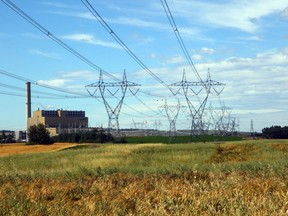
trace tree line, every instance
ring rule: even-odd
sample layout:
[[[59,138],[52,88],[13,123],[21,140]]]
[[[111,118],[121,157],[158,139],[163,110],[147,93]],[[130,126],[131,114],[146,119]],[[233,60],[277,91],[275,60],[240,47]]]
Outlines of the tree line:
[[[112,142],[113,138],[111,134],[107,133],[102,129],[98,129],[96,128],[90,131],[82,131],[70,133],[62,133],[56,136],[51,137],[49,132],[42,123],[37,125],[34,125],[29,127],[28,132],[28,143],[31,144],[52,144],[55,142],[63,142],[84,143],[101,143]]]
[[[105,143],[109,142],[120,143],[125,143],[128,141],[124,138],[113,138],[112,134],[107,133],[102,129],[98,129],[96,128],[90,131],[82,131],[71,133],[62,133],[56,136],[51,137],[48,131],[42,123],[38,125],[34,125],[29,128],[28,131],[29,144],[52,144],[55,142],[62,142],[85,143]],[[288,126],[280,127],[282,126],[273,126],[262,129],[262,134],[258,135],[268,139],[288,139]]]
[[[288,137],[288,126],[280,127],[282,126],[270,126],[272,127],[267,127],[263,129],[262,130],[262,134],[263,138],[272,139],[287,139]]]

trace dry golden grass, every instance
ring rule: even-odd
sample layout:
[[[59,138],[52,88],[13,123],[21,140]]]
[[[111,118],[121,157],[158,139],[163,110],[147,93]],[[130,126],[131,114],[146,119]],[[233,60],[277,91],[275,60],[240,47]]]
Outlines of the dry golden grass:
[[[76,145],[78,144],[64,143],[55,143],[52,145],[27,145],[23,143],[15,143],[11,144],[1,144],[0,147],[0,157],[3,156],[8,156],[18,154],[32,153],[47,152],[56,151],[71,147]]]
[[[256,177],[250,174],[234,172],[228,174],[220,173],[216,174],[214,173],[200,174],[196,172],[188,172],[180,175],[136,175],[121,173],[117,173],[112,175],[92,177],[85,177],[78,179],[57,178],[47,179],[21,180],[21,185],[17,182],[7,181],[3,182],[0,190],[2,215],[8,215],[20,212],[24,215],[288,215],[288,192],[287,178],[279,178],[273,177],[265,178],[260,176]]]
[[[252,155],[259,150],[259,146],[255,145],[239,145],[235,143],[230,143],[226,144],[218,144],[217,149],[217,153],[212,156],[211,161],[213,163],[221,163],[228,162],[230,163],[242,161],[246,161],[250,159],[250,155]]]
[[[288,215],[288,184],[287,141],[253,141],[249,141],[214,144],[168,145],[100,145],[95,148],[69,150],[47,154],[21,155],[14,157],[6,157],[0,158],[2,170],[0,180],[0,215],[122,215],[276,215]]]

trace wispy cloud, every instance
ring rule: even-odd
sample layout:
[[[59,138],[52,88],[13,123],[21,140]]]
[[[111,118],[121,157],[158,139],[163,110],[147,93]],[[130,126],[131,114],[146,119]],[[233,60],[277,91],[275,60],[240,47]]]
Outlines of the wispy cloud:
[[[93,72],[85,70],[81,70],[79,71],[75,71],[61,72],[60,75],[62,78],[70,80],[82,80],[86,81],[97,80],[98,78],[98,74],[95,74],[95,72]]]
[[[197,61],[199,61],[203,59],[203,57],[202,56],[198,54],[194,54],[193,56],[192,54],[192,58],[191,56],[192,60]]]
[[[71,5],[61,3],[57,2],[54,2],[46,1],[41,3],[44,5],[45,5],[57,8],[71,8]]]
[[[118,24],[134,26],[139,27],[151,28],[156,29],[167,29],[168,26],[162,23],[150,21],[143,20],[143,19],[127,17],[119,17],[115,19],[107,19],[110,23],[114,23]]]
[[[234,109],[233,112],[235,114],[248,114],[246,113],[255,114],[268,114],[277,112],[281,112],[285,110],[282,109],[254,109],[250,110],[252,109],[247,110],[243,109],[239,110],[241,109]]]
[[[166,23],[156,21],[156,20],[152,21],[150,20],[132,17],[126,16],[128,17],[121,16],[117,16],[119,17],[113,17],[106,18],[108,17],[103,17],[104,20],[108,23],[116,24],[141,28],[151,29],[159,31],[171,32],[171,28],[167,21]],[[65,16],[67,16],[79,18],[84,19],[95,20],[97,23],[97,19],[89,12],[77,12],[55,11],[50,11],[49,13]],[[196,37],[197,35],[197,38],[204,37],[201,33],[200,29],[195,27],[193,28],[189,27],[183,28],[185,27],[180,27],[179,30],[183,36],[187,37],[192,36]]]
[[[215,50],[211,48],[204,47],[201,49],[201,53],[208,54],[214,54]]]
[[[179,0],[175,6],[177,8],[178,14],[188,19],[189,18],[195,22],[196,18],[198,23],[204,23],[213,27],[229,27],[238,29],[242,31],[253,33],[257,31],[260,27],[260,23],[257,21],[261,18],[281,11],[287,7],[287,0],[281,0],[277,1],[273,0],[267,0],[264,5],[262,0],[244,1],[239,1],[235,0],[229,1],[225,1],[220,3],[208,2],[185,0]]]
[[[57,60],[61,59],[59,55],[59,54],[51,52],[46,52],[35,49],[31,49],[27,51],[30,53],[30,54],[42,56],[48,58],[55,59],[59,59]]]
[[[117,43],[105,41],[98,39],[93,35],[91,34],[78,33],[80,34],[75,34],[65,35],[61,37],[64,39],[75,41],[82,42],[95,45],[107,47],[119,49],[121,49],[121,48]]]
[[[287,18],[288,18],[288,7],[286,7],[281,13],[282,17]]]
[[[211,60],[207,62],[196,63],[195,65],[203,80],[204,80],[207,74],[207,69],[210,68],[211,76],[212,80],[222,82],[226,84],[224,91],[221,94],[222,99],[226,101],[229,106],[235,107],[239,107],[237,113],[248,113],[252,110],[256,113],[261,114],[280,111],[285,109],[286,105],[288,90],[287,81],[288,83],[288,74],[287,70],[288,64],[288,48],[277,50],[275,50],[259,53],[253,57],[248,58],[236,57],[219,60]],[[160,68],[151,68],[151,71],[163,80],[168,86],[173,82],[180,82],[182,79],[182,73],[184,68],[186,71],[187,81],[198,81],[188,65],[181,64],[173,68],[167,66]],[[149,89],[156,89],[157,85],[157,92],[164,92],[163,86],[157,84],[155,80],[144,70],[135,71],[134,81],[142,83],[146,81],[144,86],[149,85]]]
[[[51,86],[55,87],[59,87],[59,88],[68,85],[66,84],[72,81],[68,79],[58,78],[54,78],[56,79],[45,80],[41,80],[37,81],[38,84]]]
[[[174,56],[170,58],[165,60],[165,63],[170,64],[176,64],[183,63],[185,60],[182,55],[178,55]]]

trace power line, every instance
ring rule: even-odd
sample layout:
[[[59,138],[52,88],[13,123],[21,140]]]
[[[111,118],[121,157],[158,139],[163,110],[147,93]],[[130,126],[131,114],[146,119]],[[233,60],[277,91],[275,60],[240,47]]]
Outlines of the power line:
[[[91,13],[99,22],[104,28],[116,41],[129,55],[134,60],[150,75],[157,81],[164,86],[170,90],[171,90],[171,87],[168,85],[162,80],[145,65],[131,50],[119,37],[113,30],[106,22],[101,16],[90,3],[88,0],[81,0],[82,2]]]
[[[16,79],[22,81],[26,82],[30,82],[32,84],[43,87],[50,89],[75,95],[80,96],[79,98],[88,97],[86,94],[82,94],[74,92],[69,91],[65,89],[60,88],[51,86],[44,84],[42,84],[36,81],[32,80],[28,78],[23,77],[7,71],[0,69],[0,74]],[[68,98],[73,96],[64,96]],[[8,86],[7,84],[4,85]],[[75,97],[76,96],[72,97],[75,98]],[[19,88],[18,86],[17,88]],[[45,94],[47,94],[46,92]]]
[[[65,43],[57,37],[50,31],[48,30],[36,21],[17,6],[9,0],[0,0],[24,19],[40,31],[59,45],[78,58],[82,61],[95,69],[100,72],[100,71],[108,77],[112,79],[117,81],[121,81],[120,79],[104,70],[100,67],[71,47]],[[142,91],[142,92],[151,96],[159,97],[163,97],[158,95]]]
[[[177,26],[170,9],[166,0],[161,0],[161,2],[167,17],[175,35],[182,50],[189,64],[199,81],[203,83],[203,82],[192,60],[182,38]]]
[[[172,92],[172,90],[170,86],[168,85],[162,80],[145,65],[131,50],[120,38],[115,32],[107,23],[95,9],[90,3],[88,0],[81,0],[82,2],[91,13],[100,23],[104,28],[116,41],[128,54],[131,58],[137,62],[143,69],[157,81],[161,84],[167,88]],[[135,94],[135,96],[140,103],[141,103],[150,110],[154,112],[156,111],[151,108],[144,102],[138,97]],[[153,95],[149,93],[147,93],[150,95]]]
[[[44,34],[54,41],[59,45],[84,62],[99,71],[102,71],[104,74],[112,79],[120,81],[118,80],[120,79],[116,77],[103,70],[103,69],[96,65],[88,59],[72,48],[62,41],[41,25],[33,19],[18,7],[15,4],[8,0],[0,0],[24,19]],[[119,38],[119,42],[124,44],[132,54],[131,58],[132,57],[134,56],[136,61],[152,76],[162,84],[170,89],[170,87],[166,84],[155,74],[135,55],[132,52]],[[31,83],[32,84],[41,86],[45,87],[59,91],[59,90],[63,92],[63,89],[53,87],[23,78],[14,74],[10,74],[7,72],[0,70],[0,73],[11,76],[11,77],[24,81],[30,81]],[[64,90],[65,93],[80,95],[76,93],[72,93],[66,90]],[[155,96],[156,97],[156,95],[142,91],[144,93],[151,96]],[[138,97],[137,99],[143,103]],[[161,96],[157,96],[158,97],[163,97]],[[152,109],[150,108],[150,110],[154,110]]]
[[[103,103],[97,96],[90,96],[92,95],[87,96],[86,94],[81,94],[73,92],[68,91],[64,89],[38,83],[36,81],[26,78],[23,77],[0,69],[0,74],[2,74],[6,76],[20,80],[20,81],[29,82],[32,84],[46,88],[62,92],[65,92],[71,94],[78,95],[78,97],[76,96],[65,96],[67,95],[51,98],[53,97],[35,96],[31,96],[34,98],[56,99],[67,99],[86,98],[92,98],[90,97],[96,98],[98,102]],[[138,113],[147,117],[155,117],[144,113],[139,111],[134,108],[123,102],[124,105],[130,109]],[[14,96],[25,97],[25,95],[9,92],[2,92],[1,94]],[[0,84],[0,85],[15,89],[23,90],[27,91],[23,88],[5,84]],[[42,93],[46,95],[49,95],[49,93],[43,92],[41,92]],[[41,91],[32,91],[38,93]],[[134,117],[136,117],[137,116],[131,115],[129,116]],[[122,113],[128,115],[130,114]]]
[[[54,96],[56,100],[57,99],[63,99],[80,98],[90,98],[90,96],[70,96],[57,94],[49,93],[41,91],[32,90],[32,93],[34,93],[47,96],[47,95]],[[23,88],[16,86],[11,85],[2,83],[0,83],[1,88],[2,87],[16,90],[26,92],[26,90],[27,89]],[[37,96],[37,98],[41,97],[42,99],[42,96]],[[51,99],[53,99],[52,96]],[[46,96],[45,98],[47,98]]]
[[[14,11],[23,18],[35,27],[44,34],[50,38],[54,41],[59,45],[81,60],[95,69],[99,71],[100,71],[101,69],[104,74],[112,79],[119,81],[120,81],[118,78],[107,72],[103,70],[98,66],[85,57],[81,54],[69,46],[57,37],[54,35],[48,30],[41,25],[33,19],[27,14],[23,11],[17,6],[9,0],[1,0],[1,1]]]

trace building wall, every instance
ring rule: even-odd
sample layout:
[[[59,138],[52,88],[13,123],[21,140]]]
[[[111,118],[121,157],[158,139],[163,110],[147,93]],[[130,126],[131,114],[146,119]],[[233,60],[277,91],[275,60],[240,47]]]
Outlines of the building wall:
[[[88,117],[85,116],[85,111],[80,111],[60,110],[38,110],[33,112],[33,116],[30,118],[28,118],[28,127],[35,125],[42,124],[51,131],[54,136],[55,130],[51,128],[84,128],[88,127]]]

